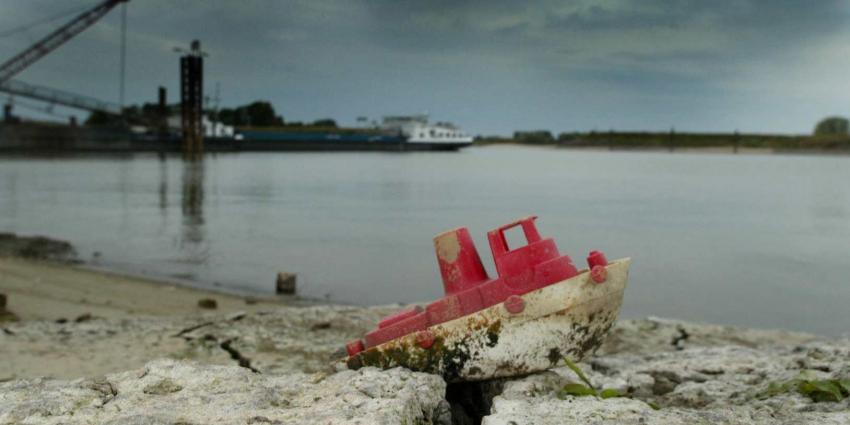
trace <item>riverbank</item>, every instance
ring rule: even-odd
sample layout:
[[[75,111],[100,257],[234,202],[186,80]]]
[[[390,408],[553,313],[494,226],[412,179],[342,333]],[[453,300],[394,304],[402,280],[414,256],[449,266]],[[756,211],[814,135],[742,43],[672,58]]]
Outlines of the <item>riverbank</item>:
[[[117,318],[134,317],[138,315],[155,316],[183,316],[212,311],[226,312],[243,311],[255,311],[282,304],[284,300],[238,296],[196,289],[164,282],[84,269],[75,265],[10,257],[0,258],[0,292],[7,296],[7,309],[22,320],[70,321],[88,317]]]
[[[477,383],[447,384],[439,377],[398,368],[386,371],[366,367],[356,371],[332,368],[331,363],[342,356],[341,343],[359,335],[390,309],[329,306],[303,307],[282,306],[266,311],[186,317],[154,317],[127,319],[97,318],[83,322],[24,321],[0,326],[0,424],[116,423],[333,424],[377,423],[464,424],[686,424],[697,423],[748,424],[800,423],[805,424],[842,424],[850,422],[850,398],[817,399],[798,390],[798,382],[822,382],[845,378],[850,370],[850,340],[782,331],[709,325],[654,318],[619,321],[597,353],[578,364],[595,387],[616,390],[622,397],[605,399],[565,394],[562,389],[582,383],[575,373],[564,366],[528,376]]]
[[[475,383],[447,384],[439,377],[398,368],[387,371],[370,368],[343,371],[336,361],[344,356],[343,344],[374,327],[381,317],[398,309],[398,305],[367,307],[331,305],[300,306],[268,301],[248,302],[242,298],[86,270],[72,264],[7,258],[0,259],[0,292],[8,292],[7,308],[21,317],[0,325],[0,424],[118,423],[333,424],[377,423],[464,424],[658,424],[723,423],[727,424],[818,423],[842,424],[850,422],[850,401],[840,389],[835,400],[800,391],[803,384],[850,378],[850,337],[827,338],[805,333],[711,325],[656,318],[619,321],[596,353],[578,364],[595,387],[616,390],[622,397],[604,399],[563,393],[565,386],[582,383],[574,372],[565,366],[528,376]],[[212,310],[197,307],[198,297],[215,298],[219,308]]]
[[[666,151],[681,152],[735,153],[748,154],[781,153],[828,154],[850,154],[850,136],[830,136],[763,134],[663,132],[629,132],[611,131],[607,132],[561,133],[556,136],[547,131],[531,131],[529,132],[515,132],[511,137],[497,137],[493,136],[476,138],[475,145],[482,146],[504,144],[532,145],[582,149]]]
[[[141,316],[184,316],[212,312],[256,311],[283,304],[307,304],[311,302],[291,296],[244,296],[195,288],[169,281],[149,279],[98,269],[93,269],[77,259],[76,249],[68,242],[39,236],[20,236],[8,233],[0,233],[0,292],[5,300],[4,314],[0,320],[43,320],[63,322],[88,320],[94,317],[116,319]]]

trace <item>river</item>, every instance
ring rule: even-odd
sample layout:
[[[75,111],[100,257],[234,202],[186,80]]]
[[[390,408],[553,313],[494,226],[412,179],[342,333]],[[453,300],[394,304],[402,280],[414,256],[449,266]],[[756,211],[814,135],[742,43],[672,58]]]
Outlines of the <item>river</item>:
[[[633,268],[623,310],[623,317],[656,316],[763,327],[777,327],[829,334],[847,332],[850,293],[850,157],[646,152],[617,152],[502,146],[470,148],[457,153],[250,153],[210,155],[197,162],[148,155],[53,158],[0,157],[0,231],[45,235],[70,241],[76,246],[81,258],[94,265],[132,273],[175,278],[210,287],[241,292],[272,293],[277,271],[297,272],[300,292],[305,296],[342,303],[365,304],[424,301],[440,296],[442,289],[431,240],[434,234],[458,226],[468,226],[489,272],[494,275],[485,232],[522,216],[536,213],[541,234],[554,238],[561,250],[581,266],[589,250],[600,249],[610,258],[633,257]]]

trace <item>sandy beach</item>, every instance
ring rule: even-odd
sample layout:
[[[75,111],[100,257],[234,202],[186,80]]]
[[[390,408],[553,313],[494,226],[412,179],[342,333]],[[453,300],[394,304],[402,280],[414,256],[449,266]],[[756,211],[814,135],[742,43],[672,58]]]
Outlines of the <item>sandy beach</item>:
[[[7,310],[22,320],[74,320],[91,316],[107,318],[118,318],[142,315],[161,316],[182,316],[214,311],[220,312],[255,311],[283,304],[285,299],[278,300],[267,298],[244,297],[179,286],[170,283],[86,269],[80,266],[46,261],[6,257],[0,259],[0,292],[7,297]],[[200,308],[199,301],[203,299],[213,299],[216,305],[216,309]]]

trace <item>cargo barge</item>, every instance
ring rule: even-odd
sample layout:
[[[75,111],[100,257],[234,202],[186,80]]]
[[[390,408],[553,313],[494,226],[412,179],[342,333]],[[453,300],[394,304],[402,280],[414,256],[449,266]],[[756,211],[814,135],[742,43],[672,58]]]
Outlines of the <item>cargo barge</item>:
[[[474,140],[452,124],[439,122],[435,124],[430,124],[426,115],[384,117],[382,123],[371,128],[353,129],[282,128],[278,129],[239,129],[235,137],[240,137],[239,144],[247,150],[302,150],[306,151],[353,150],[423,151],[432,150],[452,151],[471,145]]]
[[[211,152],[298,151],[454,151],[472,144],[474,140],[452,124],[446,123],[430,124],[426,115],[384,117],[382,124],[367,128],[338,128],[304,127],[248,128],[235,129],[231,127],[204,122],[205,133],[204,150]],[[99,152],[110,153],[133,152],[180,152],[182,144],[179,132],[173,128],[163,132],[142,128],[110,128],[31,123],[0,124],[0,152]]]

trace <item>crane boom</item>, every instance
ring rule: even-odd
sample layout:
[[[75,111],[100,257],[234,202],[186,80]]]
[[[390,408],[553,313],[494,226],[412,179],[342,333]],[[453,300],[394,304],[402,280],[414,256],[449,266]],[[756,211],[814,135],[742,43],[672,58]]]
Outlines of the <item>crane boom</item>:
[[[0,65],[0,85],[18,73],[36,61],[40,59],[96,22],[118,4],[129,0],[105,0],[91,9],[82,13],[69,22],[49,34],[31,46]]]
[[[120,115],[122,109],[120,105],[87,96],[41,86],[30,84],[15,79],[11,79],[7,81],[0,83],[0,92],[10,93],[9,94],[41,101],[56,105],[60,105],[88,111],[96,111],[103,112],[115,115]]]

